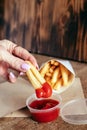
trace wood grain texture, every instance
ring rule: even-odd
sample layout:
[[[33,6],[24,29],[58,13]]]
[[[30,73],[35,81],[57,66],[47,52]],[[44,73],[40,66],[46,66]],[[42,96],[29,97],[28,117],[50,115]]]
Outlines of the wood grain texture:
[[[65,0],[15,0],[5,0],[5,16],[4,14],[5,23],[4,38],[10,39],[11,41],[15,42],[20,45],[32,52],[34,53],[45,54],[47,55],[60,57],[70,59],[86,62],[87,62],[87,11],[87,1],[85,0],[69,0],[71,1]]]

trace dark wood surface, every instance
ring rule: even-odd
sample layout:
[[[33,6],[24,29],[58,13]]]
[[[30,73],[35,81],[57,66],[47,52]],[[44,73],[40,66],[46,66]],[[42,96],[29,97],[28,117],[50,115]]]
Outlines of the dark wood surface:
[[[66,58],[87,62],[87,11],[87,0],[3,0],[5,1],[3,12],[4,10],[4,25],[3,30],[4,30],[2,39],[3,38],[9,39],[12,41],[24,47],[33,53],[46,54],[44,55],[56,56]],[[2,0],[0,2],[4,3]]]
[[[0,118],[0,130],[17,130],[15,129],[20,130],[53,130],[51,129],[56,130],[65,130],[63,129],[68,130],[87,130],[87,125],[72,125],[67,123],[63,121],[61,117],[57,118],[55,121],[47,123],[38,123],[32,120],[31,116],[27,117],[10,117]],[[76,74],[76,77],[79,77],[81,81],[82,85],[82,86],[84,93],[85,98],[87,98],[87,65],[86,63],[82,63],[71,61],[70,62],[72,65]],[[52,58],[52,57],[45,56],[41,55],[38,55],[34,54],[34,56],[35,56],[37,60],[39,65],[40,65],[46,61]]]

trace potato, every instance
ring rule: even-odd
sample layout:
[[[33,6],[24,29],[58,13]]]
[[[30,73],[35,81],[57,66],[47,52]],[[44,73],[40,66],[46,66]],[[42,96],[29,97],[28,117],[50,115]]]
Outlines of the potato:
[[[74,77],[74,76],[65,66],[60,63],[55,59],[53,59],[44,64],[40,70],[40,73],[45,79],[52,87],[53,89],[58,90],[62,87],[66,87],[66,86],[70,85],[70,84],[72,81]]]

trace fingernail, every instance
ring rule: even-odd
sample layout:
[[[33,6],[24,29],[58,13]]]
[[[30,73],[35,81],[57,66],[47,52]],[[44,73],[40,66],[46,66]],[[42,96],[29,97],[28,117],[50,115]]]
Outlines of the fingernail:
[[[36,69],[39,70],[39,66],[37,65],[36,64]]]
[[[22,76],[25,74],[22,72],[21,71],[19,75]]]
[[[15,78],[15,74],[14,76],[13,72],[11,72],[9,73],[10,77]]]
[[[24,63],[24,65],[23,63],[21,67],[23,70],[27,70],[31,68],[30,67],[28,64]]]

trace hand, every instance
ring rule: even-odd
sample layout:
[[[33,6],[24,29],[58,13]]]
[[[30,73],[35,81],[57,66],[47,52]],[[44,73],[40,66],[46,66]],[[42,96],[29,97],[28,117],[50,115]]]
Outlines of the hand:
[[[1,40],[0,43],[0,75],[6,79],[8,79],[12,82],[15,82],[16,80],[16,76],[12,73],[14,72],[10,72],[7,70],[12,69],[18,71],[19,73],[22,72],[26,72],[26,70],[28,66],[26,66],[26,62],[24,61],[28,60],[27,61],[29,60],[37,69],[38,67],[38,65],[36,60],[32,54],[31,54],[25,49],[20,46],[17,46],[17,44],[15,44],[12,42],[8,40]]]

